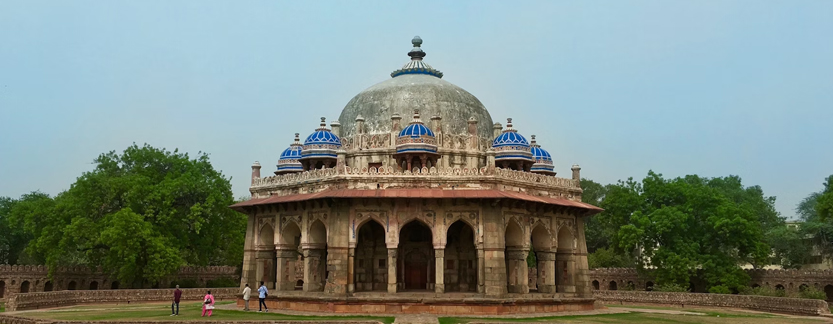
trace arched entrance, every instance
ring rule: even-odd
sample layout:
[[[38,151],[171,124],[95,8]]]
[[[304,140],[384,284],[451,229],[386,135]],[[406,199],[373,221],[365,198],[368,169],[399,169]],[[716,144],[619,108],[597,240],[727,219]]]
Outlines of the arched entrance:
[[[507,285],[507,291],[510,293],[528,293],[528,268],[527,264],[528,248],[527,244],[530,239],[524,235],[524,232],[516,221],[510,220],[505,231],[505,249],[504,253],[505,257]]]
[[[97,281],[91,281],[89,285],[89,290],[98,290],[99,285]]]
[[[573,256],[575,249],[575,237],[568,227],[570,225],[564,225],[558,232],[557,236],[556,271],[556,285],[559,292],[575,292],[574,274],[575,264]]]
[[[68,283],[67,290],[76,290],[76,287],[77,285],[75,281],[71,281]]]
[[[475,238],[473,229],[469,224],[459,219],[448,228],[446,246],[444,250],[444,260],[445,264],[440,266],[444,269],[443,278],[443,283],[446,291],[459,291],[464,292],[477,290],[477,251],[475,245]]]
[[[259,232],[256,258],[257,262],[256,276],[257,280],[265,283],[268,288],[275,288],[275,255],[274,232],[272,225],[267,223],[261,227]],[[260,286],[258,282],[256,286]]]
[[[44,286],[44,290],[45,292],[49,292],[53,290],[53,283],[51,281],[47,281]]]
[[[21,284],[19,293],[28,293],[30,288],[30,282],[28,281],[23,281]]]
[[[387,249],[385,241],[385,231],[381,224],[372,219],[359,226],[354,259],[354,275],[355,291],[373,291],[371,290],[384,291],[387,289]]]
[[[0,298],[4,298],[5,296],[5,291],[6,286],[5,281],[0,281]]]
[[[824,291],[827,297],[828,302],[829,301],[833,301],[833,285],[827,285],[824,287]]]
[[[433,237],[431,229],[426,225],[418,221],[412,221],[401,228],[399,235],[398,255],[401,256],[397,269],[401,284],[405,290],[424,290],[431,289],[428,284],[434,282],[434,277],[430,269],[435,268],[434,263]]]
[[[327,231],[325,226],[320,220],[316,220],[310,226],[307,241],[303,247],[304,265],[304,291],[323,291],[325,287],[325,282],[327,274]]]
[[[646,284],[646,291],[653,291],[654,285],[655,284],[651,281],[648,281]]]
[[[614,281],[610,281],[609,283],[608,290],[617,290],[618,288],[618,284]]]
[[[538,223],[534,228],[531,234],[533,253],[535,253],[537,264],[537,291],[543,293],[555,293],[555,252],[553,249],[553,241],[552,236],[543,223]]]
[[[275,278],[279,284],[278,290],[294,290],[295,284],[298,280],[304,280],[303,273],[296,273],[296,266],[299,262],[303,262],[303,256],[298,254],[301,240],[301,231],[299,225],[290,220],[283,228],[281,232],[277,255],[276,263],[278,264],[277,268],[280,268],[279,278]]]
[[[600,288],[600,284],[598,280],[594,280],[593,279],[592,284],[594,290],[599,290]]]
[[[118,289],[119,287],[119,282],[117,281],[113,281],[111,284],[110,288],[113,289]]]

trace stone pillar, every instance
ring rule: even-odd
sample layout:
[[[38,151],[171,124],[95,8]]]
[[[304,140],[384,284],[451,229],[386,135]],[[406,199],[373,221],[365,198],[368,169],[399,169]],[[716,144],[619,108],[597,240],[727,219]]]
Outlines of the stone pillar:
[[[528,255],[528,248],[518,247],[508,247],[507,249],[508,255],[506,256],[507,262],[507,291],[510,293],[516,293],[525,294],[529,292],[528,279],[528,268],[526,259]]]
[[[575,262],[572,257],[572,250],[563,250],[559,249],[556,255],[556,276],[557,292],[568,293],[572,293],[576,292],[576,288],[574,284],[574,276],[575,272],[574,267]]]
[[[348,262],[347,291],[350,295],[355,292],[355,273],[354,269],[355,257],[355,247],[351,247],[348,251]]]
[[[435,254],[435,289],[435,293],[444,293],[444,254],[445,250],[444,247],[439,247],[439,248],[435,246],[434,252]]]
[[[556,293],[555,278],[555,252],[536,252],[537,262],[537,282],[538,292],[545,293]]]
[[[256,287],[260,284],[257,282],[257,265],[255,245],[255,215],[248,215],[248,219],[244,247],[244,255],[240,286],[241,290],[247,283],[252,287]],[[53,285],[55,291],[59,290],[59,286],[56,281]]]
[[[482,247],[478,247],[477,250],[477,292],[483,294],[481,293],[485,293],[485,253]]]
[[[572,171],[572,179],[575,180],[580,181],[580,171],[581,169],[579,165],[578,164],[574,164],[571,169]]]
[[[259,162],[255,161],[252,166],[251,185],[254,185],[255,179],[257,179],[261,177],[261,166]]]
[[[496,122],[493,126],[493,139],[498,137],[502,132],[502,126],[500,123]]]
[[[326,253],[323,248],[303,248],[304,260],[304,272],[303,276],[304,278],[303,291],[323,291],[324,285],[324,275],[326,272],[326,265],[322,261]]]
[[[391,148],[396,146],[396,141],[398,137],[398,135],[402,128],[401,125],[401,117],[398,113],[394,113],[391,118],[391,133],[390,139],[388,144]]]
[[[340,138],[341,136],[340,129],[341,125],[339,121],[337,120],[333,120],[330,125],[331,127],[331,131],[332,133]]]
[[[282,248],[280,247],[276,249],[277,263],[276,267],[277,277],[277,282],[274,290],[294,290],[296,273],[295,275],[295,267],[298,257],[297,251],[293,249]]]
[[[573,266],[574,272],[575,274],[573,278],[576,291],[579,297],[592,297],[593,291],[592,293],[591,281],[589,275],[589,268],[587,256],[587,250],[585,238],[584,218],[578,216],[576,220],[578,236],[578,242],[576,252],[573,256],[572,260],[574,261]]]
[[[387,261],[388,271],[388,293],[397,293],[397,247],[392,248],[388,247],[388,257]]]

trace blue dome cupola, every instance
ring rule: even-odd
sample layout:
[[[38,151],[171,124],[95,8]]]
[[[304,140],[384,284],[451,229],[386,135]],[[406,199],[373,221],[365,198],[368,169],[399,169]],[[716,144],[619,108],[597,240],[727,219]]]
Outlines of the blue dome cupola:
[[[529,171],[533,163],[532,155],[529,142],[512,127],[512,119],[508,117],[506,129],[494,139],[492,146],[495,152],[495,161],[497,167],[505,168],[522,171]]]
[[[537,144],[535,135],[531,135],[531,151],[532,157],[534,162],[530,170],[530,171],[534,173],[538,173],[546,175],[555,175],[553,161],[550,153]]]
[[[421,48],[422,40],[419,36],[415,36],[412,40],[413,49],[408,54],[411,58],[411,60],[401,68],[391,73],[391,77],[394,78],[401,75],[416,74],[429,75],[442,79],[443,73],[422,61],[426,54]]]
[[[299,133],[295,133],[295,138],[293,143],[281,153],[280,157],[277,164],[277,171],[275,171],[276,176],[285,173],[300,172],[304,170],[300,160],[303,147],[299,140]]]
[[[324,167],[328,168],[335,165],[337,158],[337,151],[341,146],[341,141],[339,137],[334,134],[326,127],[325,118],[321,116],[321,123],[319,128],[313,133],[308,136],[305,140],[302,147],[301,156],[299,160],[303,166],[304,170],[318,169]]]
[[[418,168],[436,166],[438,155],[437,141],[433,132],[420,119],[419,110],[414,110],[413,119],[411,123],[399,132],[396,142],[396,151],[395,158],[399,167],[406,170],[410,170],[414,167]]]

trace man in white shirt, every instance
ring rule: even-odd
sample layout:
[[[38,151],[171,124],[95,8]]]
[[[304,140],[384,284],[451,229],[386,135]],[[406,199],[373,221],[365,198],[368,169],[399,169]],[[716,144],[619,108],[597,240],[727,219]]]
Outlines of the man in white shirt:
[[[244,309],[245,311],[249,311],[249,303],[251,292],[251,290],[248,284],[246,284],[244,289],[243,290],[242,294],[243,296],[245,308]]]

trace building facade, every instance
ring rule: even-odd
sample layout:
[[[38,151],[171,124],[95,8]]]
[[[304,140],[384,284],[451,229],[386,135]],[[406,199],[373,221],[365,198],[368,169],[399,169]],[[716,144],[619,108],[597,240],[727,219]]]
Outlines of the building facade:
[[[567,297],[591,298],[584,232],[584,219],[602,210],[581,202],[580,167],[572,165],[570,178],[557,177],[551,155],[530,136],[531,142],[507,119],[506,127],[494,122],[482,102],[466,91],[442,79],[443,74],[423,61],[422,40],[415,36],[408,64],[390,74],[391,78],[356,95],[328,127],[325,120],[302,142],[299,135],[279,157],[273,176],[262,176],[259,162],[252,165],[251,200],[231,206],[249,216],[241,284],[257,285],[261,281],[276,290],[293,290],[337,296],[376,291],[387,293],[426,291],[437,293],[464,293],[490,297],[529,293],[527,256],[534,252],[537,262],[535,292]]]

